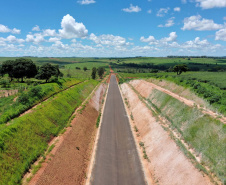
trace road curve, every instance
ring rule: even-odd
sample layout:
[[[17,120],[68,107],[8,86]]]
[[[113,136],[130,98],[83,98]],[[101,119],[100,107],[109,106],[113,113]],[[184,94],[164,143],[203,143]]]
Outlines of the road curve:
[[[91,181],[90,181],[92,185],[142,185],[146,184],[144,179],[144,175],[142,170],[141,163],[138,156],[135,143],[129,123],[129,122],[122,99],[116,79],[115,75],[111,75],[110,83],[107,98],[103,115],[102,123],[100,133],[96,154],[94,167],[92,172]]]

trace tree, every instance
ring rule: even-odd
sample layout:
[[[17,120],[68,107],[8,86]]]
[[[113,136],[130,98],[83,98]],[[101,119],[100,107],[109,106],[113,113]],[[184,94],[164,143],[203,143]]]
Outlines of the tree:
[[[91,72],[92,79],[95,79],[96,77],[96,68],[94,66],[92,69],[92,74]]]
[[[11,79],[12,82],[13,78],[17,78],[19,81],[19,78],[21,78],[21,82],[23,82],[23,78],[25,77],[30,78],[35,77],[35,76],[37,73],[37,68],[36,66],[31,59],[20,58],[13,61],[14,60],[10,60],[3,62],[2,67],[2,74],[8,74]]]
[[[8,74],[9,78],[10,76],[10,81],[14,80],[13,79],[13,67],[15,63],[16,62],[12,60],[8,60],[4,62],[3,62],[1,71],[1,75]]]
[[[181,65],[176,65],[173,67],[173,71],[178,73],[176,74],[179,75],[183,72],[185,72],[189,70],[186,64],[179,64]]]
[[[23,78],[25,77],[30,78],[35,77],[37,73],[37,68],[36,66],[31,59],[19,58],[20,59],[16,59],[13,67],[13,77],[17,78],[19,81],[19,78],[21,78],[21,82],[23,82]]]
[[[83,70],[86,71],[87,69],[87,67],[84,67]]]
[[[52,65],[49,63],[42,65],[39,70],[37,75],[36,76],[37,79],[45,79],[47,83],[49,80],[52,76],[56,76],[58,73],[56,67]]]
[[[99,67],[98,70],[98,74],[101,79],[102,79],[104,72],[105,71],[103,67]]]
[[[54,66],[56,71],[55,70],[55,75],[53,76],[56,76],[58,80],[58,77],[63,77],[63,73],[59,70],[59,65],[56,65]]]

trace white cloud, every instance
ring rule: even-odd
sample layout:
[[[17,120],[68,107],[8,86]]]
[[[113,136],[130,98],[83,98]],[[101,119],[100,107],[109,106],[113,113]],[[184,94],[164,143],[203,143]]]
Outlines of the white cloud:
[[[85,5],[96,3],[96,1],[94,0],[80,0],[82,1],[76,1],[80,4]]]
[[[226,20],[226,16],[222,18],[224,19],[222,20]]]
[[[187,3],[187,0],[181,0],[182,3],[185,4]]]
[[[169,37],[162,38],[161,41],[167,42],[171,42],[176,40],[177,38],[177,36],[176,32],[171,32],[169,35]]]
[[[110,46],[123,46],[130,45],[130,43],[125,41],[127,40],[126,39],[120,36],[115,36],[110,34],[106,34],[105,36],[105,34],[98,36],[94,35],[96,34],[91,33],[89,39],[93,41],[97,44],[105,45]]]
[[[177,39],[177,35],[176,32],[171,32],[169,35],[169,37],[165,37],[159,40],[157,40],[153,37],[155,36],[149,36],[148,38],[144,38],[143,35],[140,39],[141,42],[146,42],[150,44],[148,45],[156,45],[160,47],[165,46],[169,45],[168,44],[168,42],[172,42],[176,40]]]
[[[40,29],[38,25],[37,25],[31,29],[33,30],[31,31],[40,31]]]
[[[10,33],[16,34],[20,34],[21,32],[21,30],[15,28],[11,29],[10,30],[7,26],[0,24],[0,32],[5,33],[12,32]]]
[[[155,42],[157,40],[153,37],[155,36],[149,36],[148,38],[144,38],[143,35],[140,39],[141,42]]]
[[[23,39],[19,39],[12,35],[9,35],[9,36],[5,38],[1,37],[0,38],[0,43],[2,44],[6,42],[13,43],[20,43],[20,44],[26,41]]]
[[[55,30],[47,29],[45,30],[43,30],[43,36],[45,37],[52,36],[56,36],[56,31]]]
[[[50,37],[48,41],[49,42],[55,42],[61,40],[60,38],[56,37]]]
[[[175,17],[173,17],[167,20],[165,25],[160,24],[160,25],[157,26],[159,27],[170,27],[174,25],[175,24],[174,21]]]
[[[220,30],[216,32],[215,40],[219,40],[226,41],[226,28],[222,29],[220,29]]]
[[[160,8],[156,15],[159,17],[164,17],[165,15],[166,14],[167,14],[170,9],[169,7],[167,8]]]
[[[197,4],[197,6],[199,6],[203,9],[219,8],[221,8],[226,7],[226,0],[196,0]]]
[[[36,44],[38,44],[45,41],[44,36],[42,34],[38,33],[39,34],[31,35],[33,34],[28,34],[26,37],[26,42],[32,42]]]
[[[141,10],[141,8],[137,6],[133,6],[131,3],[129,8],[127,8],[121,9],[125,12],[130,12],[128,13],[135,12],[140,12]]]
[[[85,24],[76,22],[74,18],[68,14],[67,15],[63,17],[61,24],[62,29],[59,30],[60,36],[63,38],[69,39],[74,38],[82,38],[87,36],[88,32],[88,31],[84,25]]]
[[[180,29],[185,30],[196,30],[200,31],[211,30],[215,30],[223,28],[223,25],[214,23],[214,21],[210,19],[200,19],[203,18],[199,15],[195,16],[192,16],[184,19],[184,26]]]
[[[181,8],[179,7],[175,7],[174,10],[176,12],[180,12],[181,10]]]
[[[150,9],[146,12],[150,14],[152,13],[152,10]]]

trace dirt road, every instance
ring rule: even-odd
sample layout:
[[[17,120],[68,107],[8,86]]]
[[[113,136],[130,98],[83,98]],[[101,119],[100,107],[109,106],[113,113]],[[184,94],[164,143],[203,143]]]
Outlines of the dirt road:
[[[136,148],[135,143],[131,130],[126,112],[123,103],[115,75],[111,75],[111,78],[107,98],[100,133],[99,141],[97,147],[95,162],[91,178],[91,184],[96,185],[137,185],[141,185],[145,184],[144,176],[141,165]]]

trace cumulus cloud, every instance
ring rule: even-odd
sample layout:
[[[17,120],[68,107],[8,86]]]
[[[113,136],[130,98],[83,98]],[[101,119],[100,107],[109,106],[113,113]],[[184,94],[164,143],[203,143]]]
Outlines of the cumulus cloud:
[[[130,12],[128,13],[135,12],[140,12],[141,10],[141,8],[137,6],[133,6],[131,3],[129,8],[127,8],[121,9],[125,12]]]
[[[16,34],[20,34],[21,32],[21,30],[15,28],[11,29],[10,30],[7,26],[0,24],[0,32],[5,33],[12,32],[10,33]]]
[[[45,30],[43,30],[43,36],[45,37],[52,36],[56,36],[57,35],[55,30],[47,29]]]
[[[180,12],[181,10],[181,8],[179,7],[175,7],[174,10],[176,12]]]
[[[6,42],[13,43],[20,43],[20,44],[26,41],[23,39],[19,39],[12,35],[9,35],[9,36],[5,38],[1,37],[0,36],[0,41],[2,44]]]
[[[49,42],[55,42],[61,40],[60,38],[56,37],[50,37],[48,41]]]
[[[176,40],[177,39],[177,35],[176,32],[171,32],[169,35],[169,37],[165,37],[159,40],[157,40],[153,37],[155,36],[149,36],[148,38],[144,38],[143,35],[140,39],[141,42],[146,42],[150,44],[151,45],[155,45],[162,46],[168,44],[168,42],[172,42]]]
[[[80,4],[85,5],[96,3],[96,1],[94,0],[80,0],[82,1],[76,1]]]
[[[32,42],[36,44],[38,44],[45,41],[44,36],[42,34],[38,33],[39,34],[31,35],[33,34],[28,34],[26,37],[26,42]]]
[[[192,16],[184,19],[184,26],[180,29],[185,30],[193,30],[202,31],[211,30],[215,30],[223,28],[223,25],[214,23],[214,21],[210,19],[205,19],[203,18],[199,15],[195,16]]]
[[[165,15],[166,14],[167,14],[170,9],[169,7],[167,8],[160,8],[156,15],[159,17],[164,17]]]
[[[181,0],[182,3],[185,4],[187,3],[187,0]]]
[[[155,42],[157,40],[153,37],[155,36],[149,36],[148,38],[144,38],[143,35],[140,39],[141,42]]]
[[[177,36],[176,32],[171,32],[169,35],[169,37],[162,38],[161,41],[167,42],[171,42],[176,40],[177,38]]]
[[[167,20],[165,25],[160,24],[160,25],[157,26],[159,27],[170,27],[174,25],[175,24],[174,21],[175,17],[173,17]]]
[[[110,34],[106,34],[105,36],[105,34],[98,36],[94,35],[96,34],[91,33],[89,39],[93,41],[97,44],[105,45],[110,46],[125,46],[131,44],[128,42],[126,42],[126,39],[120,36],[115,36]]]
[[[74,18],[68,14],[67,15],[63,17],[61,24],[62,29],[59,30],[60,36],[63,38],[69,39],[74,38],[83,38],[87,36],[88,35],[88,31],[84,25],[85,24],[76,22]]]
[[[196,0],[197,4],[197,6],[199,6],[203,9],[219,8],[221,8],[226,7],[226,0]]]
[[[31,29],[33,30],[31,31],[40,31],[40,29],[38,25],[37,25]]]
[[[220,29],[220,30],[216,32],[215,40],[219,40],[226,41],[226,28],[222,29]]]

